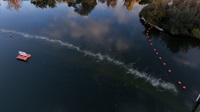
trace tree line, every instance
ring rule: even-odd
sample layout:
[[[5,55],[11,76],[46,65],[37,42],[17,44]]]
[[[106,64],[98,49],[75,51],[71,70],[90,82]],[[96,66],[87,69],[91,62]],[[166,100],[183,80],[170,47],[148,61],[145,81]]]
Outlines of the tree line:
[[[144,16],[150,23],[157,25],[161,27],[167,31],[174,35],[185,35],[195,37],[200,39],[200,0],[149,0],[150,4],[145,7],[144,7],[140,13],[140,15]]]

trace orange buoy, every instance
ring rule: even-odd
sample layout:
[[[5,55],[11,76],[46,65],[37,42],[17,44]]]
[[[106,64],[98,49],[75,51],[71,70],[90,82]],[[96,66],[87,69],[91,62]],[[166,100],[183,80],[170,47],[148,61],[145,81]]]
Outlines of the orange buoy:
[[[162,57],[159,57],[159,60],[162,60]]]
[[[166,66],[166,63],[163,63],[164,66]]]
[[[168,72],[171,73],[171,70],[169,68]]]
[[[183,89],[186,89],[186,86],[182,86]]]
[[[153,44],[154,43],[150,43],[151,47]]]
[[[178,83],[180,86],[182,84],[179,80]]]
[[[150,37],[151,36],[147,36],[149,40]]]
[[[154,50],[155,51],[156,51],[155,47]]]
[[[148,41],[151,42],[150,38]]]
[[[156,52],[156,56],[157,55],[160,53]]]

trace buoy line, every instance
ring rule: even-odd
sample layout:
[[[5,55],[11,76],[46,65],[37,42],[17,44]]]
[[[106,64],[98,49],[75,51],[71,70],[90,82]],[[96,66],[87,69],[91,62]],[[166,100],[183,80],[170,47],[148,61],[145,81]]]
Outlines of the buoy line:
[[[150,45],[151,47],[152,45],[153,50],[160,61],[163,65],[165,68],[167,66],[166,62],[164,62],[162,57],[160,56],[158,51],[157,50],[153,45],[151,38],[150,40],[151,37],[149,35],[150,30],[154,28],[153,27],[151,24],[150,27],[147,29],[146,34],[148,41]],[[186,89],[186,86],[182,84],[182,82],[178,80],[176,80],[178,79],[173,76],[175,81],[176,81],[178,85],[182,86],[182,89]],[[169,69],[167,71],[169,74],[173,72],[171,71],[173,70]],[[148,23],[147,19],[145,22],[148,24]]]

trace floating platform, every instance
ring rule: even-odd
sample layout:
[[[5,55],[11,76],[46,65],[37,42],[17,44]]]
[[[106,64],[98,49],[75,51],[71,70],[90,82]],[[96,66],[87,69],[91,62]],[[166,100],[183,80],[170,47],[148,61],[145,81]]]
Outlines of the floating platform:
[[[16,58],[19,60],[26,61],[30,58],[31,58],[31,54],[28,54],[24,52],[20,51],[19,50],[19,54]]]
[[[28,58],[21,55],[18,55],[17,58],[19,60],[23,60],[24,61],[28,60]]]

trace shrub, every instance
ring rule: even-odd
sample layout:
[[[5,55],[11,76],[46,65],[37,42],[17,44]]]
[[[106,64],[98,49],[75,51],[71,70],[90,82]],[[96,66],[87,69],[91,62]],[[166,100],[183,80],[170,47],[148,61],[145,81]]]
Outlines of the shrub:
[[[193,29],[192,30],[192,35],[195,37],[200,39],[200,29],[199,28],[195,28]]]

